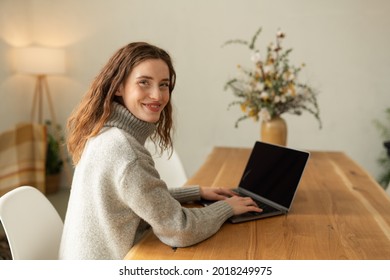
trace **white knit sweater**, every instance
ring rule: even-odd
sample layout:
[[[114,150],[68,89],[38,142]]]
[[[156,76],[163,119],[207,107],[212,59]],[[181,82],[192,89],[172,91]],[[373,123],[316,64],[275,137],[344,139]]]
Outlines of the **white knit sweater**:
[[[228,218],[233,215],[232,208],[225,202],[221,201],[205,208],[188,208],[182,207],[181,203],[200,199],[199,186],[169,189],[160,178],[150,154],[144,147],[145,140],[154,132],[155,125],[141,121],[132,115],[126,108],[114,102],[114,109],[113,113],[100,134],[88,141],[79,162],[76,167],[64,227],[59,256],[60,259],[122,259],[139,238],[149,225],[160,240],[168,245],[176,247],[183,247],[192,245],[206,239],[215,233]]]

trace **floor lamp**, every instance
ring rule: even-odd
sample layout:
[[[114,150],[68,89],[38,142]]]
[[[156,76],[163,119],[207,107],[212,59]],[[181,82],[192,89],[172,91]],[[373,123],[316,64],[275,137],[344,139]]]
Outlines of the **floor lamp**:
[[[60,74],[65,73],[65,54],[64,50],[51,48],[39,47],[26,47],[24,48],[20,48],[16,50],[15,60],[16,64],[16,70],[21,73],[33,75],[35,77],[36,81],[32,105],[31,112],[31,121],[34,122],[36,117],[38,123],[43,124],[43,107],[44,99],[47,99],[51,119],[54,126],[54,136],[59,143],[61,143],[61,138],[57,128],[58,123],[56,117],[52,100],[47,81],[47,75]],[[60,156],[64,164],[64,167],[69,184],[70,182],[70,174],[66,164],[66,159],[62,147],[60,147]]]
[[[56,125],[57,123],[56,118],[47,81],[47,75],[57,74],[61,74],[65,72],[65,55],[63,49],[56,49],[40,47],[26,47],[17,49],[15,58],[16,60],[16,68],[18,72],[34,75],[36,79],[36,82],[33,100],[31,112],[31,121],[34,122],[37,115],[38,119],[38,123],[43,124],[43,101],[46,96],[52,120]]]

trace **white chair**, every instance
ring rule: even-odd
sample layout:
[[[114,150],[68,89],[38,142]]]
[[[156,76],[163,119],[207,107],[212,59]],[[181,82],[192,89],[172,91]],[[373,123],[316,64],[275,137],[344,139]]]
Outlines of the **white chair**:
[[[41,260],[58,259],[59,248],[63,227],[63,222],[56,210],[50,202],[38,189],[28,186],[23,186],[12,190],[0,197],[0,219],[4,228],[10,247],[13,260]]]
[[[179,156],[174,149],[171,158],[168,154],[164,152],[161,156],[156,152],[156,148],[152,142],[148,140],[145,145],[150,152],[154,160],[156,169],[159,173],[161,178],[167,185],[169,188],[182,187],[188,179],[185,171]]]

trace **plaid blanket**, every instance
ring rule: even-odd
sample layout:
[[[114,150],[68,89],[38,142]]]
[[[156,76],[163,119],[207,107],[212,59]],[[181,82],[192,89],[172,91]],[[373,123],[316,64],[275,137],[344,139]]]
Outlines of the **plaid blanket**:
[[[0,133],[0,196],[14,188],[24,185],[28,185],[36,187],[44,193],[45,189],[45,165],[47,144],[46,143],[46,128],[44,125],[30,123],[26,124],[17,124],[14,129]]]

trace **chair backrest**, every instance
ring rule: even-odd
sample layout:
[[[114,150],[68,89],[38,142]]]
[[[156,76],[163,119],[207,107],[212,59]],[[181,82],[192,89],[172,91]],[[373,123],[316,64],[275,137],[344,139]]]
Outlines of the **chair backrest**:
[[[63,222],[56,210],[50,202],[38,189],[28,186],[23,186],[12,190],[0,197],[0,219],[3,225],[10,247],[12,256],[14,260],[41,260],[58,259],[59,248],[63,227]]]
[[[145,145],[146,147],[151,153],[155,163],[155,166],[160,175],[161,178],[166,182],[167,186],[171,188],[183,186],[188,179],[184,168],[180,158],[177,152],[174,149],[170,158],[167,153],[163,153],[161,156],[157,153],[154,145],[151,141],[147,141]]]

